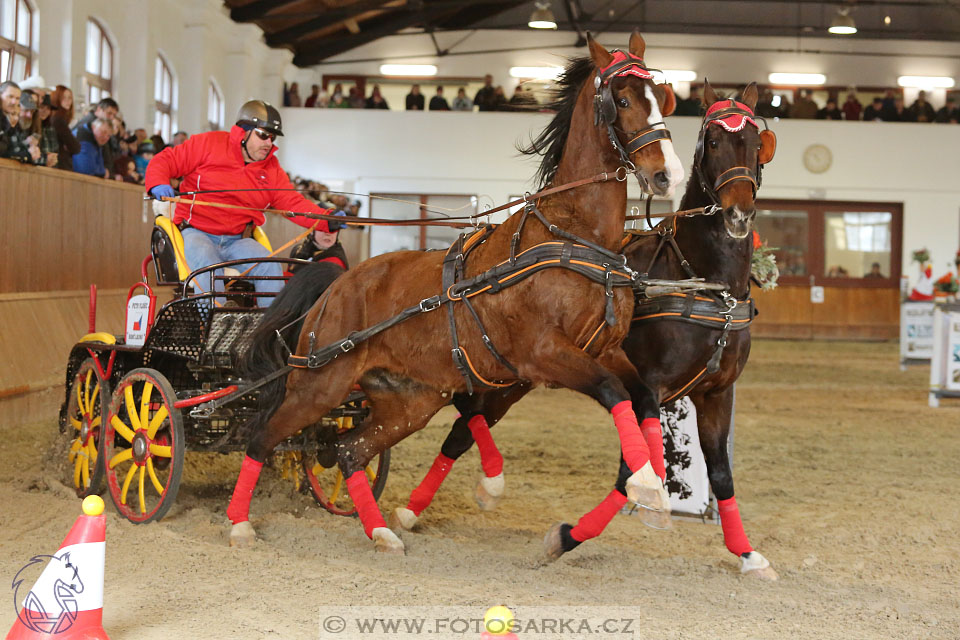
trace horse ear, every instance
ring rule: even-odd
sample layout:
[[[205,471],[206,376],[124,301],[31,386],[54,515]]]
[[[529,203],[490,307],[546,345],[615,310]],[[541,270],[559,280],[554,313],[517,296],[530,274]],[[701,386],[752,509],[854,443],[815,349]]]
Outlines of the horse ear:
[[[704,89],[703,96],[705,105],[708,109],[712,105],[719,100],[719,98],[707,79],[705,77],[704,82]]]
[[[587,35],[587,41],[592,61],[597,68],[603,68],[608,66],[613,60],[613,56],[601,45],[595,41],[589,32]]]
[[[760,132],[761,146],[758,155],[758,165],[764,165],[770,162],[774,158],[777,143],[775,133],[770,130],[764,130]]]
[[[676,98],[671,84],[658,85],[662,88],[664,94],[663,105],[661,109],[662,116],[666,117],[670,115],[674,112],[676,105]]]
[[[642,59],[645,52],[645,42],[638,29],[634,29],[629,40],[629,52],[633,55]]]
[[[751,110],[755,110],[758,99],[758,92],[756,82],[751,82],[744,90],[741,96],[741,102],[748,106]]]

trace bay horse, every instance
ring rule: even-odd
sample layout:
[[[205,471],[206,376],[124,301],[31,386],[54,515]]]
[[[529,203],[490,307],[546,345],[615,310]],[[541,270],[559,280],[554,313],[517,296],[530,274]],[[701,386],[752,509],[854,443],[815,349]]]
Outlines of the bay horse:
[[[494,295],[475,295],[468,305],[465,290],[443,289],[446,256],[437,252],[397,252],[374,257],[336,279],[306,316],[286,384],[280,408],[255,424],[227,514],[232,523],[231,545],[244,546],[256,539],[248,511],[262,465],[278,443],[329,413],[359,384],[366,395],[371,412],[363,424],[340,436],[330,453],[343,474],[365,532],[379,552],[404,553],[403,542],[386,526],[363,470],[372,458],[423,427],[455,395],[471,388],[470,378],[461,374],[466,365],[475,380],[499,386],[517,381],[566,387],[591,396],[612,413],[626,464],[621,466],[622,485],[633,502],[662,510],[667,499],[661,480],[650,464],[650,456],[625,387],[610,367],[632,368],[619,345],[629,329],[633,298],[619,252],[625,219],[626,177],[632,172],[649,192],[668,196],[683,179],[683,170],[662,121],[676,101],[668,86],[655,84],[642,59],[646,44],[636,30],[629,38],[629,52],[609,51],[589,37],[590,57],[574,62],[566,68],[563,80],[570,98],[548,127],[558,156],[546,179],[556,185],[581,184],[546,196],[473,242],[466,264],[455,255],[464,283],[491,274],[488,287],[474,292],[499,291]],[[528,273],[520,257],[547,250],[560,252],[555,267]],[[372,329],[390,325],[390,329],[373,335]],[[449,313],[435,312],[445,302]],[[319,368],[320,354],[330,354]]]
[[[743,528],[735,498],[727,445],[733,405],[733,385],[746,364],[750,349],[749,323],[754,313],[749,291],[753,241],[751,231],[762,166],[772,161],[777,143],[773,132],[758,127],[753,113],[758,97],[755,83],[747,86],[739,100],[721,99],[707,82],[704,91],[706,108],[693,164],[694,168],[680,204],[681,211],[716,205],[721,214],[665,220],[654,232],[630,240],[623,249],[631,267],[652,278],[677,279],[696,276],[728,285],[721,296],[679,294],[661,299],[638,298],[631,329],[622,346],[642,381],[638,384],[631,369],[622,369],[656,469],[664,477],[662,433],[658,422],[659,406],[689,394],[697,409],[699,436],[713,493],[717,499],[726,547],[741,559],[741,572],[773,581],[778,576],[765,557],[751,547]],[[527,385],[472,398],[458,396],[454,401],[461,413],[443,444],[432,470],[414,491],[406,508],[395,509],[390,523],[412,530],[455,460],[477,442],[484,473],[475,492],[481,509],[493,509],[503,493],[503,460],[488,430],[531,388]],[[580,544],[568,524],[560,524],[545,539],[547,557],[556,558]],[[615,489],[594,512],[594,534],[599,532],[625,502],[622,489]],[[661,526],[670,524],[663,515],[640,511],[644,518]]]

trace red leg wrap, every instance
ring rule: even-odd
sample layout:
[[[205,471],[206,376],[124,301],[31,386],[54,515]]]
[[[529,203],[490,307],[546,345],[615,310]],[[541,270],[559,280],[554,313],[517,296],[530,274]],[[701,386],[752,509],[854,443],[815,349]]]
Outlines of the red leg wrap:
[[[640,425],[640,430],[649,449],[650,453],[650,461],[653,469],[664,483],[666,480],[665,464],[664,459],[664,448],[661,424],[659,418],[645,418]]]
[[[349,477],[346,482],[349,493],[356,507],[361,522],[368,537],[372,539],[372,531],[379,527],[386,527],[386,523],[373,496],[366,474],[363,470],[358,470]]]
[[[421,483],[411,494],[407,508],[418,516],[431,502],[437,491],[456,461],[440,453],[435,459],[430,469]]]
[[[627,498],[617,490],[613,490],[597,507],[580,518],[576,526],[571,529],[570,536],[581,542],[598,536],[605,528],[626,502]]]
[[[622,401],[613,407],[611,411],[620,440],[623,457],[631,471],[635,472],[650,460],[650,451],[640,430],[632,405],[632,401]]]
[[[238,480],[226,513],[231,522],[235,524],[249,520],[249,510],[252,498],[263,464],[254,460],[247,455],[243,462]]]
[[[484,472],[487,477],[494,477],[502,473],[503,467],[503,459],[501,454],[495,444],[484,416],[482,415],[476,415],[468,421],[468,426],[476,443],[481,456],[481,461]]]
[[[738,556],[753,550],[744,531],[735,496],[725,500],[718,501],[718,506],[725,543],[729,551]]]

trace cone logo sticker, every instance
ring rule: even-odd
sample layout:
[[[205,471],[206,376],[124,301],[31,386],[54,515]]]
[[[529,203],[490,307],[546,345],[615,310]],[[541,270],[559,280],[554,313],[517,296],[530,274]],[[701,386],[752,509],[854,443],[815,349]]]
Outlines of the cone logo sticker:
[[[47,566],[32,588],[22,600],[23,610],[18,610],[18,618],[22,624],[31,630],[39,633],[56,634],[66,631],[75,623],[80,609],[78,597],[84,590],[79,568],[70,560],[70,551],[65,551],[56,556],[42,555],[34,556],[29,563],[19,570],[13,580],[14,600],[18,605],[21,601],[21,588],[31,569],[47,561]]]

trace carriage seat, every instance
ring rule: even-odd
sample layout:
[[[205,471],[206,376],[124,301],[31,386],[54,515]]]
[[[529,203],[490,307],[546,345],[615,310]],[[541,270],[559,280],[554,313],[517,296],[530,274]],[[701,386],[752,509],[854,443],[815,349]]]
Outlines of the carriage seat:
[[[167,215],[156,215],[151,240],[151,247],[158,285],[176,286],[183,282],[191,273],[191,269],[186,260],[184,252],[183,238],[180,230]],[[269,240],[261,227],[254,227],[253,238],[272,253],[272,247]],[[240,273],[234,269],[227,268],[223,270],[225,275],[236,276]]]

